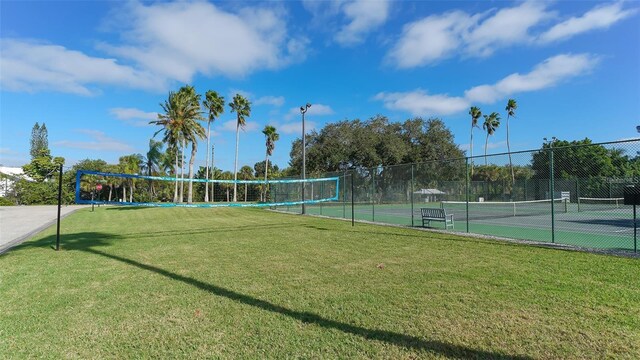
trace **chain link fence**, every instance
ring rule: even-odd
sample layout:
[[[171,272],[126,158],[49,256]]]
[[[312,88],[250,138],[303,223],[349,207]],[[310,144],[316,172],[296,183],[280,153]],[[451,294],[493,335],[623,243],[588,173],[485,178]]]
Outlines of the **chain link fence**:
[[[637,251],[638,246],[635,236],[633,206],[624,204],[623,195],[625,187],[640,184],[640,139],[607,143],[572,145],[559,141],[548,142],[542,149],[459,159],[446,159],[421,163],[358,169],[322,175],[340,177],[340,195],[337,201],[304,206],[307,214],[409,226],[422,226],[421,208],[436,208],[453,215],[453,225],[449,230],[535,241],[558,243],[591,248]],[[300,206],[277,208],[298,213],[303,210]],[[446,229],[445,222],[430,222],[431,226]],[[307,200],[313,191],[306,187]]]

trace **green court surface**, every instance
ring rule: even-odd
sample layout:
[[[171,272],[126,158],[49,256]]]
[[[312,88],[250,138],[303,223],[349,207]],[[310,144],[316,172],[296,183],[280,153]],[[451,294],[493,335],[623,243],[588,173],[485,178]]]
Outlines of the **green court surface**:
[[[455,225],[453,229],[458,232],[466,232],[525,240],[557,243],[590,248],[625,250],[634,250],[638,245],[634,244],[632,212],[629,208],[593,210],[578,212],[577,205],[569,203],[555,208],[555,236],[552,235],[552,227],[551,212],[526,216],[495,216],[487,215],[486,218],[470,220],[467,230],[466,213],[463,209],[454,211]],[[420,207],[441,207],[439,202],[414,204],[412,220],[411,204],[357,204],[353,213],[355,220],[360,220],[407,226],[421,226]],[[352,211],[350,204],[325,204],[307,205],[306,210],[308,214],[351,219]],[[302,209],[298,206],[280,207],[277,209],[299,213]],[[432,222],[431,227],[444,229],[444,223]]]

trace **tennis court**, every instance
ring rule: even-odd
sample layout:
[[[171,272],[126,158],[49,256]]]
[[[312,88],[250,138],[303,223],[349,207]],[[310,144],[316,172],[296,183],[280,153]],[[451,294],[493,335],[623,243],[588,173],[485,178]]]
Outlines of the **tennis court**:
[[[581,204],[581,208],[578,212],[578,204],[565,201],[555,201],[554,206],[554,219],[555,236],[552,235],[551,200],[538,202],[518,202],[493,204],[488,202],[482,204],[470,203],[468,231],[474,233],[534,241],[555,242],[583,247],[634,250],[632,207],[618,204],[614,207],[606,204],[592,204],[588,206]],[[467,232],[466,209],[463,202],[457,202],[450,204],[439,202],[413,204],[413,214],[411,204],[355,204],[353,214],[356,220],[362,220],[409,226],[421,226],[420,207],[445,207],[448,213],[454,214],[454,231]],[[351,203],[307,205],[306,209],[308,214],[351,219]],[[293,212],[301,212],[300,206],[281,209]],[[444,224],[432,223],[434,227],[444,229]]]

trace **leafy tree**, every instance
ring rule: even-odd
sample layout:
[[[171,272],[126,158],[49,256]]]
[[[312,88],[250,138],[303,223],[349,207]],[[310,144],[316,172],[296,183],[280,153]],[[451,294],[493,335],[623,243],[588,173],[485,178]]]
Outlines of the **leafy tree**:
[[[382,166],[462,157],[463,153],[453,141],[453,135],[440,119],[430,119],[426,121],[419,118],[408,120],[401,124],[397,123],[390,123],[386,117],[378,115],[366,121],[354,120],[347,120],[328,124],[319,131],[313,131],[307,134],[307,171],[316,174],[328,172],[342,171],[344,167],[361,171]],[[296,139],[292,145],[290,167],[287,171],[294,176],[301,173],[302,162],[301,155],[301,139]]]
[[[49,149],[41,149],[37,155],[29,164],[23,166],[23,170],[26,175],[37,182],[42,182],[53,177],[60,166],[64,164],[65,159],[61,157],[51,157]]]
[[[269,156],[271,156],[275,147],[275,142],[279,140],[279,135],[277,132],[275,126],[267,125],[262,131],[266,138],[266,144],[265,170],[264,174],[265,178],[264,191],[264,195],[263,200],[266,201],[266,197],[268,189],[267,183],[268,179],[268,166]]]
[[[264,160],[254,164],[253,168],[254,170],[254,177],[258,178],[258,177],[262,176],[265,172],[265,162]],[[270,178],[279,177],[281,176],[281,172],[279,167],[271,162],[269,162],[268,167],[268,173],[270,174]]]
[[[471,176],[473,176],[474,169],[473,166],[473,129],[477,127],[478,127],[478,121],[479,119],[482,115],[481,111],[478,107],[472,106],[469,111],[469,115],[471,115],[470,147],[471,167]]]
[[[32,130],[30,142],[30,150],[31,158],[33,159],[39,156],[44,152],[49,152],[48,141],[48,131],[44,122],[41,126],[36,122]]]
[[[485,165],[487,165],[487,156],[488,140],[489,136],[493,135],[499,126],[500,124],[500,118],[499,113],[493,112],[489,115],[483,115],[485,120],[483,124],[483,129],[487,132],[485,144]]]
[[[210,137],[211,133],[210,128],[212,122],[224,112],[225,99],[216,92],[211,90],[210,90],[205,93],[205,99],[203,102],[203,106],[207,109],[208,113],[207,124],[207,146],[206,169],[205,173],[207,181],[209,180],[209,169],[210,141]],[[205,190],[204,201],[209,202],[208,186],[205,186]]]
[[[510,149],[509,132],[509,121],[510,117],[515,117],[515,111],[517,108],[517,103],[515,99],[509,99],[506,106],[505,110],[507,111],[507,122],[506,126],[507,138],[507,143],[509,162],[510,166],[512,183],[515,182],[515,178],[513,166],[512,162]]]
[[[234,180],[237,181],[238,161],[239,137],[239,130],[245,128],[246,124],[246,117],[250,117],[251,107],[251,103],[243,96],[239,94],[236,94],[233,99],[233,101],[228,105],[231,107],[231,111],[236,113],[237,117],[236,136],[236,149],[235,154],[234,173]],[[237,200],[237,184],[234,182],[234,190],[233,201],[236,202]]]

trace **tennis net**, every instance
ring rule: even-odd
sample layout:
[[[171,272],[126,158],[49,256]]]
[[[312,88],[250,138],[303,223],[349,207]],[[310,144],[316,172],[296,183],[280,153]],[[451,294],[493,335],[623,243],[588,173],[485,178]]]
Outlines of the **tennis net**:
[[[581,212],[588,211],[592,211],[613,210],[622,208],[624,205],[624,198],[602,198],[582,197],[578,197],[578,211]]]
[[[550,214],[552,201],[556,212],[567,212],[567,198],[554,199],[506,202],[469,202],[469,220],[500,218],[520,216],[533,216]],[[455,219],[464,219],[466,215],[467,202],[461,201],[441,201],[441,207],[454,215]]]

